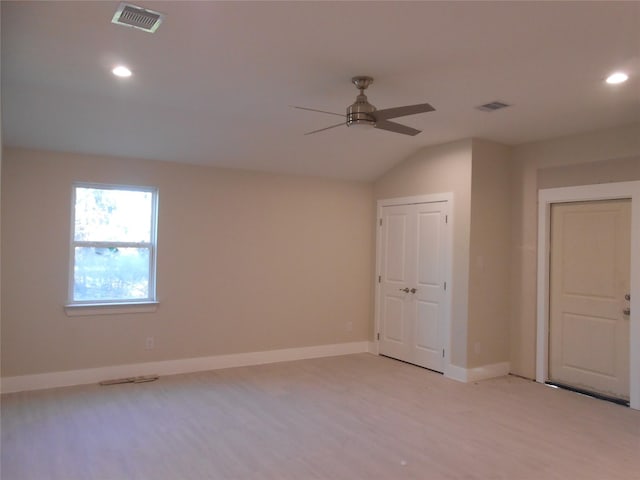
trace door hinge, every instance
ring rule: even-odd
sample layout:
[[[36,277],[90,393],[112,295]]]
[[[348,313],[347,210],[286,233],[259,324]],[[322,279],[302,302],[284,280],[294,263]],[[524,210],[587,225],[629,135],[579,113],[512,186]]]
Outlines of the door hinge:
[[[379,275],[378,278],[378,283],[381,283],[381,275]]]
[[[445,351],[443,348],[442,352],[442,356],[444,359],[445,355]]]
[[[448,215],[445,215],[445,224],[448,224]]]
[[[380,335],[381,334],[377,333],[377,340],[380,340]]]
[[[382,226],[382,223],[383,221],[381,217],[379,220],[379,225]]]
[[[444,285],[444,289],[446,292],[447,288],[447,283],[445,280]]]

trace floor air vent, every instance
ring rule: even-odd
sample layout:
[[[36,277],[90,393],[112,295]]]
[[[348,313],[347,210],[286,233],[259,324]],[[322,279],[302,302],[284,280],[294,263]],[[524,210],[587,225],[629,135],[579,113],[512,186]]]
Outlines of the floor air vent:
[[[158,28],[164,19],[164,14],[154,11],[145,9],[131,4],[121,3],[119,6],[112,19],[112,23],[125,26],[136,28],[153,34]]]

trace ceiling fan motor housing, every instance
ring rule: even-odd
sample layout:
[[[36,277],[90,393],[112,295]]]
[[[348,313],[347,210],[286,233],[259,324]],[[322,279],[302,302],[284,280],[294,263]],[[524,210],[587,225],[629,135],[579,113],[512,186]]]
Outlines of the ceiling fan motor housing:
[[[368,102],[366,95],[362,93],[357,96],[357,100],[346,109],[347,126],[358,125],[364,125],[375,126],[376,122],[375,118],[373,114],[376,110],[376,108]]]

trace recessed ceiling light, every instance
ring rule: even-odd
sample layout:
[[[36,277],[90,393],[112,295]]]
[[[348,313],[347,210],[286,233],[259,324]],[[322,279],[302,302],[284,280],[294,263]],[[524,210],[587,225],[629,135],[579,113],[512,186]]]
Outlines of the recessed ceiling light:
[[[125,66],[119,65],[121,66],[116,66],[112,71],[113,74],[119,77],[130,77],[132,74],[131,70]]]
[[[606,83],[611,84],[619,84],[624,82],[628,80],[628,75],[622,72],[616,72],[607,77],[606,82]]]

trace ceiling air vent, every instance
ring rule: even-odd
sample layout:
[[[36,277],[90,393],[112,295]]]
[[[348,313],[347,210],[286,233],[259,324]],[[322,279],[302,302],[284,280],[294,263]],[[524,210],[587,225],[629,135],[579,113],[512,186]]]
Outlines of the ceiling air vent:
[[[494,101],[477,107],[475,107],[479,110],[487,112],[490,112],[505,108],[510,106],[510,105],[501,101]]]
[[[153,33],[157,30],[164,18],[164,14],[123,2],[119,6],[112,19],[112,23],[135,28],[151,33]]]

